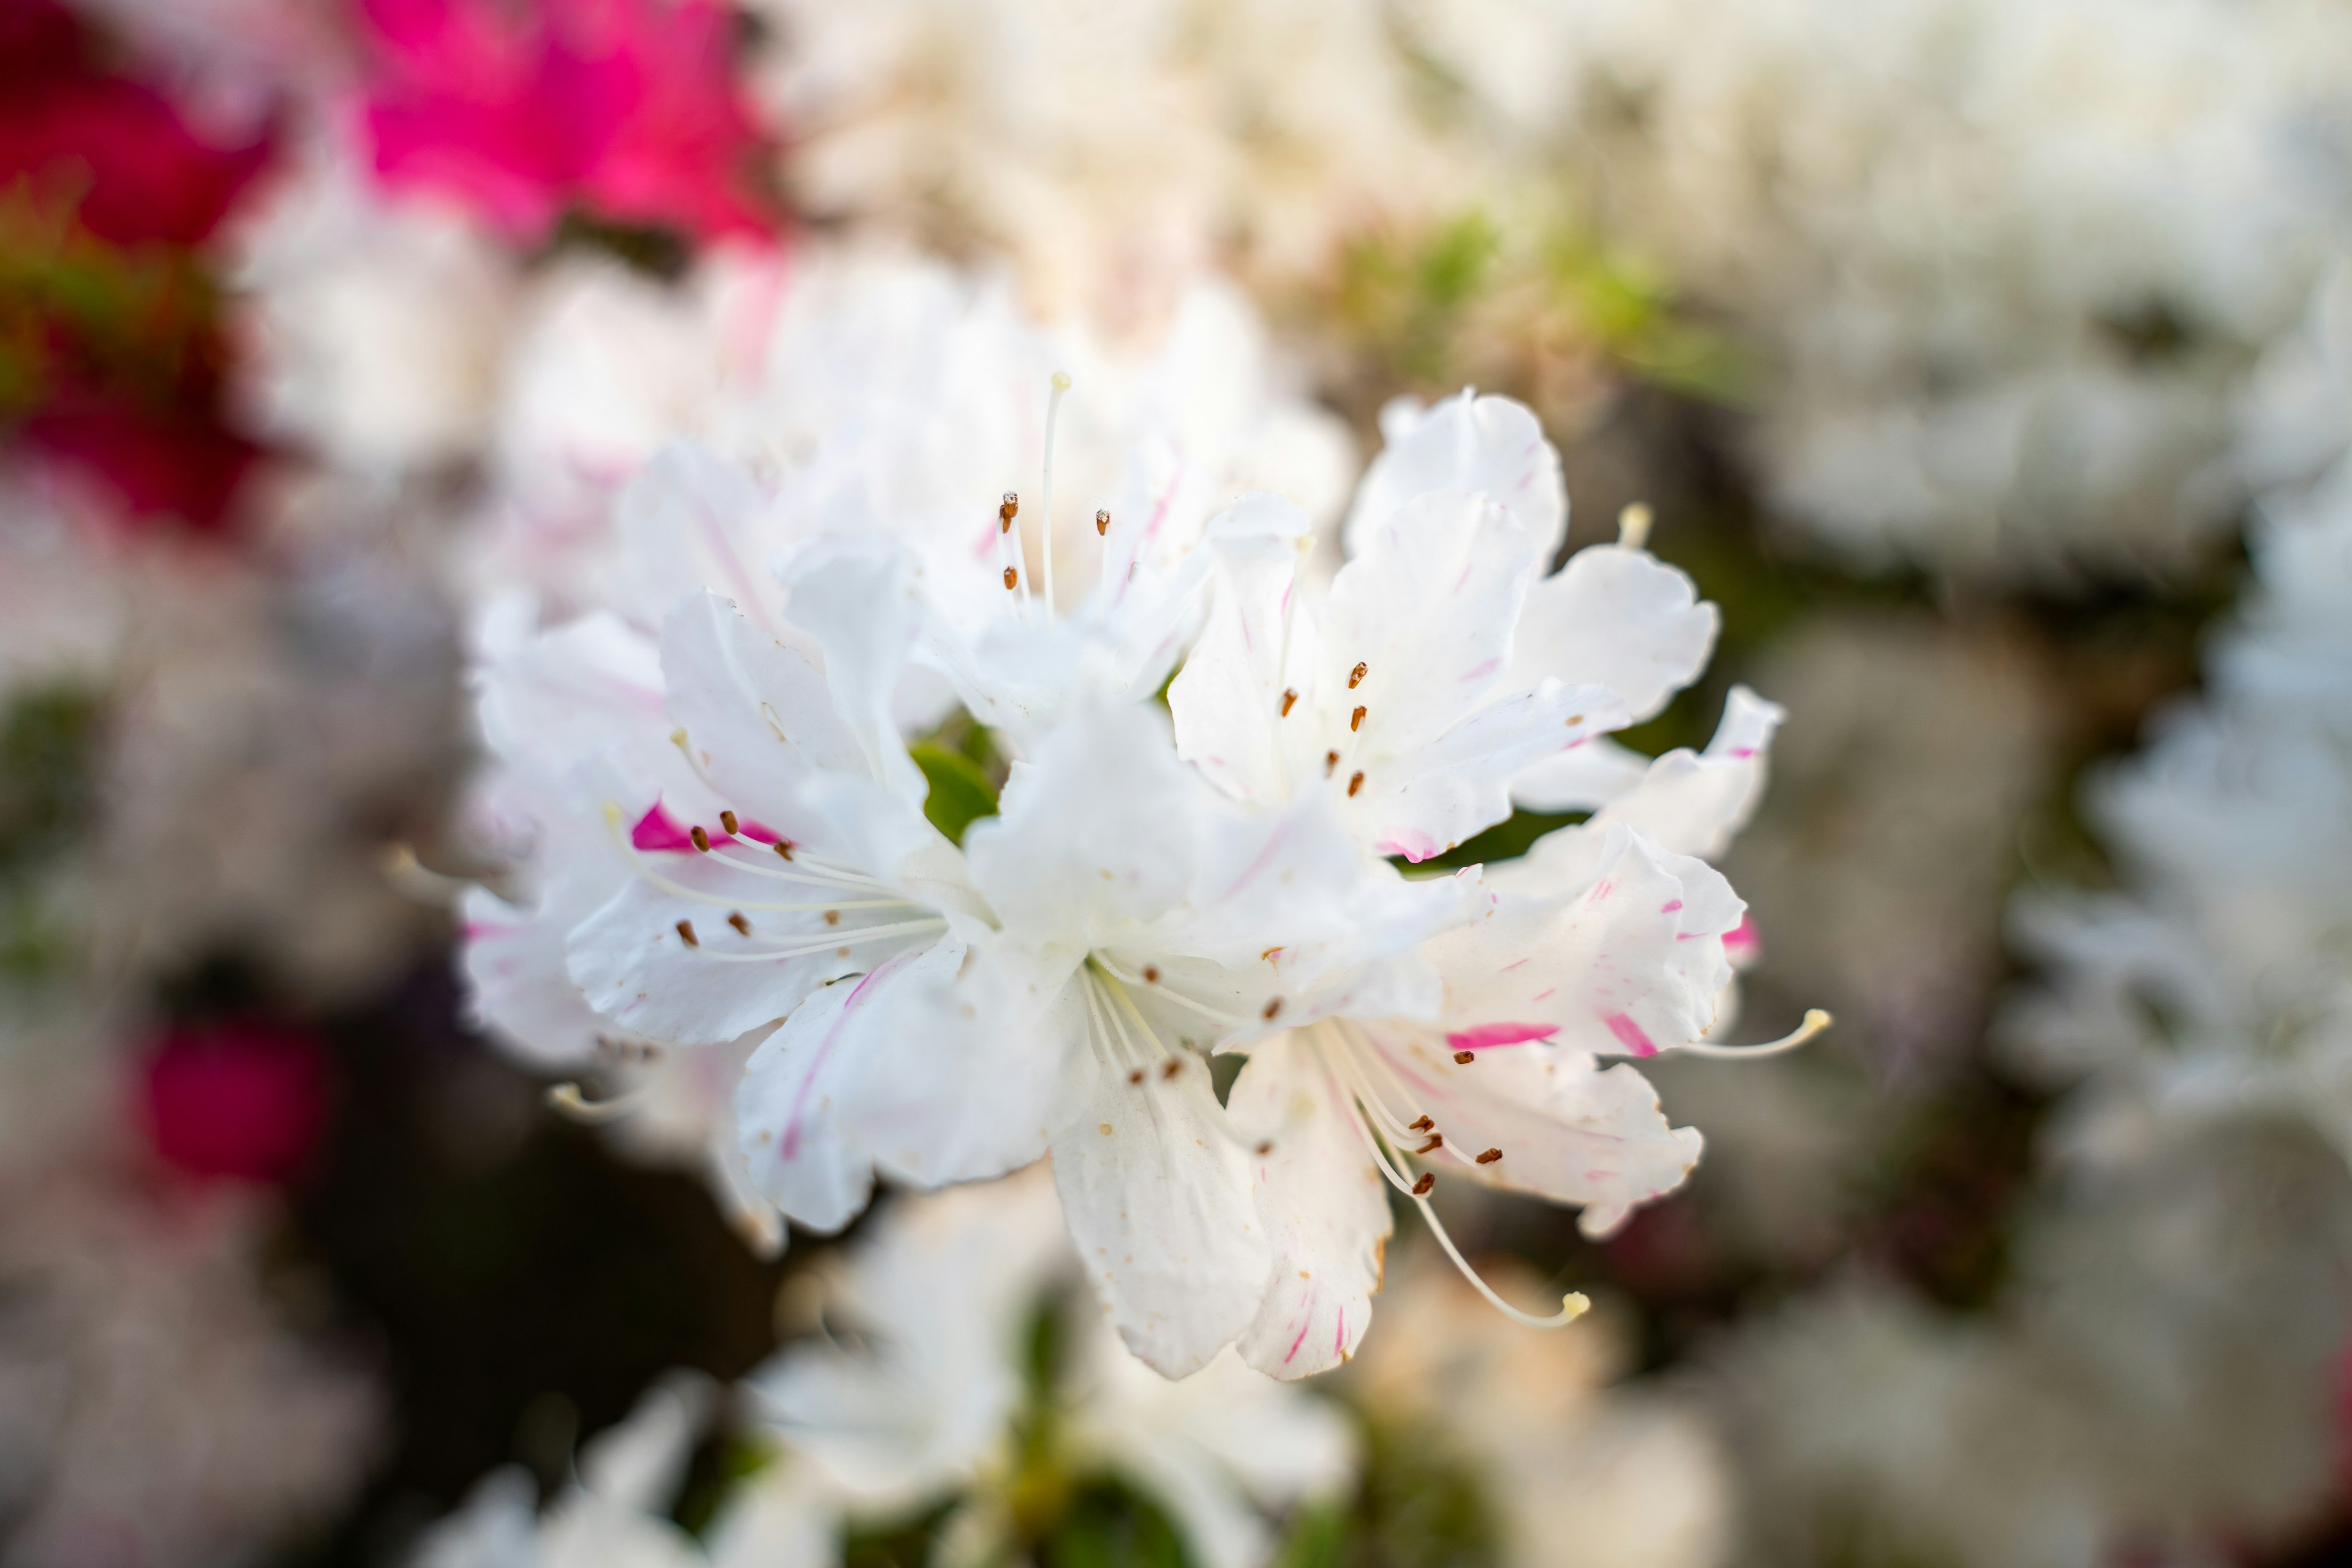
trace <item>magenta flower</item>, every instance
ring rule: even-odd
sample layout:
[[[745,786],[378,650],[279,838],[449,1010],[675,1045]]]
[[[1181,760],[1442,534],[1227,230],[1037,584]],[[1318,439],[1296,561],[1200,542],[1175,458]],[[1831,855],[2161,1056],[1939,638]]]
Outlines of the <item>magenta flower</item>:
[[[317,1042],[308,1034],[267,1024],[230,1023],[170,1030],[148,1057],[141,1087],[142,1121],[156,1154],[173,1168],[197,1178],[275,1183],[290,1178],[307,1160],[322,1130],[328,1102],[326,1061]]]
[[[759,132],[733,73],[732,15],[715,0],[553,0],[524,9],[478,0],[361,0],[375,58],[374,77],[359,111],[376,171],[388,186],[451,195],[519,238],[537,238],[573,206],[612,222],[675,227],[698,238],[766,228],[753,180]]]

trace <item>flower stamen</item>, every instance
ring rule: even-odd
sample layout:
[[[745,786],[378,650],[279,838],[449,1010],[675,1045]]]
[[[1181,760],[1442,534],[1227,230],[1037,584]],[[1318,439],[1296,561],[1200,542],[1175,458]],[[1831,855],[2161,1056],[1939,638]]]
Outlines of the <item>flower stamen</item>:
[[[1779,1039],[1754,1045],[1736,1046],[1696,1041],[1675,1048],[1680,1053],[1727,1060],[1753,1060],[1780,1055],[1799,1048],[1831,1026],[1833,1022],[1832,1015],[1824,1009],[1815,1008],[1808,1011],[1799,1027]]]

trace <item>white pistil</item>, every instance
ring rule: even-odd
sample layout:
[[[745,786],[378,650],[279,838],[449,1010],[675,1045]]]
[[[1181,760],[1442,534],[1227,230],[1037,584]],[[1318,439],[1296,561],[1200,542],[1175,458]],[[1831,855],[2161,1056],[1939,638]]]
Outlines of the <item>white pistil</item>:
[[[1697,1041],[1675,1048],[1675,1053],[1725,1060],[1753,1060],[1780,1055],[1799,1048],[1831,1026],[1833,1021],[1832,1015],[1824,1009],[1815,1008],[1808,1011],[1799,1027],[1777,1040],[1752,1045],[1736,1046]]]
[[[718,952],[694,946],[698,957],[715,962],[778,962],[850,947],[878,940],[944,931],[948,923],[944,919],[931,918],[869,927],[852,928],[829,934],[824,939],[812,938],[798,943],[747,951]]]
[[[1043,560],[1043,597],[1046,620],[1051,623],[1055,616],[1055,586],[1054,517],[1052,509],[1055,437],[1061,401],[1072,384],[1068,375],[1057,371],[1052,375],[1045,432],[1040,515]]]

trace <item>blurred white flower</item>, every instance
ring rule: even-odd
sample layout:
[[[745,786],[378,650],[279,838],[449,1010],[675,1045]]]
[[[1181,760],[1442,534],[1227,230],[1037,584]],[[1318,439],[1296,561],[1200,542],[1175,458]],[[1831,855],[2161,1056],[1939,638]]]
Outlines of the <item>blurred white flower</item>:
[[[1563,7],[1556,70],[1573,159],[1606,233],[1660,261],[1681,288],[1728,312],[1769,362],[1752,437],[1772,500],[1790,521],[1865,565],[1910,561],[1965,573],[2173,567],[2230,521],[2241,498],[2228,454],[2232,400],[2261,350],[2292,327],[2329,247],[2341,244],[2352,30],[2335,8],[2305,0],[2014,3],[2004,0],[1914,0],[1854,11],[1819,0]],[[1479,56],[1460,50],[1448,61],[1475,71]]]
[[[1204,1568],[1258,1568],[1276,1543],[1267,1519],[1304,1499],[1335,1492],[1353,1471],[1353,1437],[1336,1407],[1247,1370],[1229,1351],[1182,1382],[1162,1380],[1129,1356],[1097,1315],[1081,1305],[1059,1317],[1064,1331],[1041,1388],[1029,1385],[1034,1326],[1078,1276],[1050,1182],[1041,1171],[1003,1182],[898,1201],[855,1248],[823,1294],[826,1330],[854,1333],[852,1342],[792,1345],[751,1380],[756,1402],[783,1449],[780,1484],[831,1494],[852,1518],[884,1519],[961,1493],[943,1536],[968,1553],[985,1542],[1005,1544],[1011,1490],[1024,1464],[1038,1462],[1018,1444],[1021,1419],[1043,1419],[1051,1436],[1045,1461],[1068,1476],[1118,1475],[1167,1510]]]

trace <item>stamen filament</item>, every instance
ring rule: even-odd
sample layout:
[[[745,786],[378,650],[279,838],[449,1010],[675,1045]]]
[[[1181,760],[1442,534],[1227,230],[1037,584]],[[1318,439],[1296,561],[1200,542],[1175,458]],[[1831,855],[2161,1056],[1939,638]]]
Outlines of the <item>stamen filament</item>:
[[[617,805],[608,802],[605,808],[606,822],[614,844],[639,876],[661,890],[690,901],[739,910],[769,912],[813,911],[832,909],[899,907],[922,907],[914,901],[901,899],[805,903],[746,900],[705,892],[675,880],[649,865],[622,832],[622,814]],[[772,875],[766,868],[750,866],[729,857],[714,857],[740,870]],[[835,885],[786,876],[778,879],[819,887]]]
[[[1824,1009],[1815,1008],[1808,1011],[1799,1027],[1777,1040],[1754,1045],[1736,1046],[1697,1041],[1675,1048],[1676,1053],[1726,1060],[1753,1060],[1787,1053],[1801,1047],[1831,1026],[1833,1021],[1832,1015]]]
[[[811,955],[884,939],[946,930],[948,923],[944,919],[934,918],[870,927],[856,928],[797,944],[748,951],[720,952],[697,948],[698,957],[713,962],[772,962]]]
[[[1041,538],[1043,549],[1043,597],[1046,620],[1050,623],[1055,618],[1055,583],[1054,518],[1052,510],[1055,437],[1061,401],[1072,384],[1069,376],[1057,371],[1052,376],[1045,433],[1041,510]]]
[[[599,1100],[590,1100],[577,1082],[568,1081],[551,1086],[545,1096],[550,1106],[569,1118],[584,1125],[600,1125],[625,1117],[640,1108],[652,1095],[654,1086],[649,1082],[640,1084],[620,1094]]]
[[[1255,1021],[1209,1006],[1188,996],[1161,982],[1146,982],[1134,975],[1125,973],[1100,953],[1089,954],[1089,963],[1114,978],[1127,984],[1149,984],[1153,994],[1162,996],[1205,1017],[1229,1026],[1244,1026]]]

